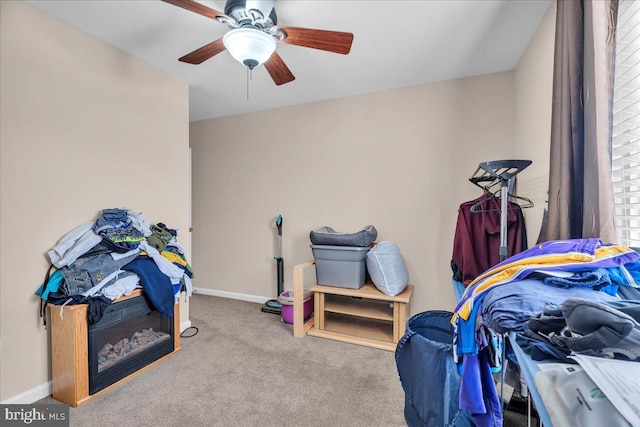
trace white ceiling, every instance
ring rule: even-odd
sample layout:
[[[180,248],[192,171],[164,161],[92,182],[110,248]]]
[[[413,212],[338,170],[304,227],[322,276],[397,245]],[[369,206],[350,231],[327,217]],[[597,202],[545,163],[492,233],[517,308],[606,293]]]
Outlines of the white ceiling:
[[[280,25],[350,32],[355,34],[351,52],[344,55],[279,43],[277,50],[296,78],[292,83],[276,86],[263,67],[256,68],[250,81],[248,101],[245,67],[233,59],[226,51],[199,65],[181,63],[176,59],[223,36],[229,27],[210,19],[159,0],[27,0],[30,4],[94,37],[115,47],[188,84],[190,89],[190,120],[199,120],[427,83],[509,70],[515,67],[552,0],[416,0],[412,1],[352,0],[278,0],[275,5]],[[204,4],[223,13],[225,0],[202,1]]]

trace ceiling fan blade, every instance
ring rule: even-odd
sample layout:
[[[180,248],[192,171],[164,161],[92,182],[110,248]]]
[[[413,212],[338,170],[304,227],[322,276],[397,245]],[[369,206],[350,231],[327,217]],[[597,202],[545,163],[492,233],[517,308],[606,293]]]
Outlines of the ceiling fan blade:
[[[354,36],[352,33],[341,32],[322,30],[295,27],[277,26],[287,32],[287,37],[281,42],[283,43],[295,45],[343,54],[349,54]]]
[[[234,20],[225,14],[196,2],[192,0],[161,0],[165,2],[185,9],[201,15],[215,20],[219,17],[224,18],[228,20]]]
[[[190,53],[180,58],[179,57],[179,61],[192,64],[199,64],[207,60],[221,52],[225,50],[222,37],[217,40],[199,48]]]
[[[269,17],[274,6],[276,0],[246,0],[245,9],[247,13],[251,10],[259,10],[262,14],[265,19]]]
[[[272,78],[276,85],[281,85],[295,80],[295,78],[291,72],[277,52],[273,52],[269,60],[264,63],[265,67]]]

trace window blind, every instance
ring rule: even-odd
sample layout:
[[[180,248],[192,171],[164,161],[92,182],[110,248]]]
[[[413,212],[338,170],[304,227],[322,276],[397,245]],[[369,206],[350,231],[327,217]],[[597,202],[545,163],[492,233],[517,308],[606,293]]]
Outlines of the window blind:
[[[612,174],[618,243],[627,246],[640,246],[640,2],[632,0],[620,0],[618,12],[618,24],[616,38],[616,51],[614,85],[612,152]]]

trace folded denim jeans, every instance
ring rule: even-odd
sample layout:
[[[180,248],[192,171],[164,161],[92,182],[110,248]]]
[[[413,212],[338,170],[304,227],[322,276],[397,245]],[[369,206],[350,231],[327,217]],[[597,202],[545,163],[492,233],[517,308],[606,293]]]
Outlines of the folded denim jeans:
[[[64,282],[61,287],[61,291],[65,297],[70,297],[79,295],[95,286],[112,273],[120,269],[138,256],[138,253],[116,260],[109,254],[102,253],[91,256],[80,258],[70,265],[59,269],[64,277]]]

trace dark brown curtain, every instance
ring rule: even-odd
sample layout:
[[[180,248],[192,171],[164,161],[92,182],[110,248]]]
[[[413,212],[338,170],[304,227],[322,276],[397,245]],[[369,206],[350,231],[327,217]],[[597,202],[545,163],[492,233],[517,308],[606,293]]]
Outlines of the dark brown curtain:
[[[557,10],[555,47],[548,211],[543,221],[540,241],[563,239],[598,237],[605,242],[616,242],[615,217],[611,179],[611,143],[615,34],[618,0],[557,0]]]

